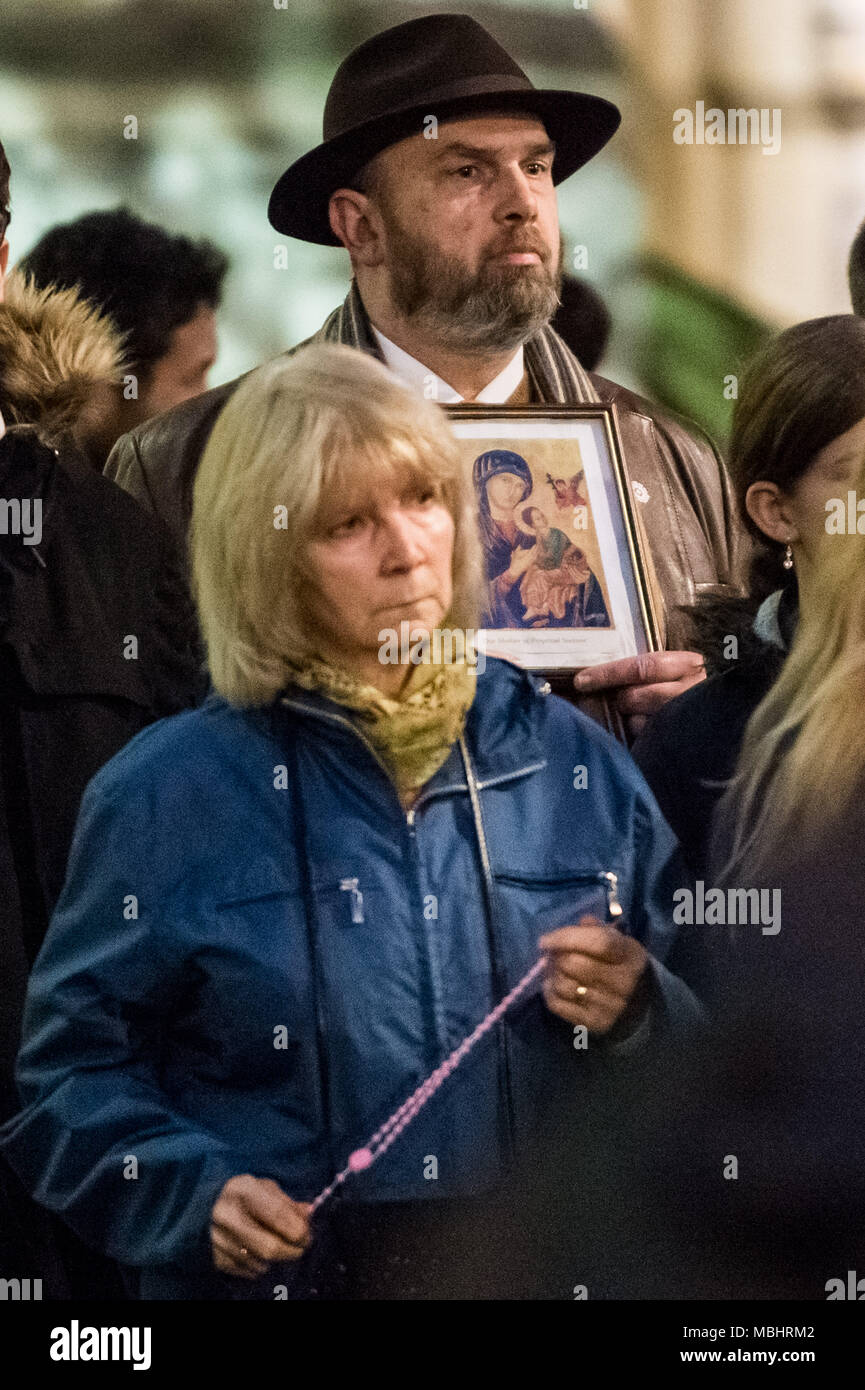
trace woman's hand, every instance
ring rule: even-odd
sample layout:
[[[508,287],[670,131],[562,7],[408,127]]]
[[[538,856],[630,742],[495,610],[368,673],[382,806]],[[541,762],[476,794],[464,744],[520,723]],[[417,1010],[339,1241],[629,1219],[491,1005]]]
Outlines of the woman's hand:
[[[218,1270],[247,1279],[257,1278],[275,1261],[300,1259],[311,1241],[310,1220],[311,1204],[295,1202],[285,1194],[275,1181],[246,1174],[231,1178],[224,1186],[212,1209],[211,1236],[214,1264]]]
[[[539,942],[540,951],[547,955],[549,964],[544,979],[543,992],[548,1007],[552,1012],[570,1023],[585,1025],[590,1032],[602,1035],[610,1031],[625,1011],[648,964],[648,953],[639,942],[593,917],[584,916],[577,925],[562,927],[543,936]]]

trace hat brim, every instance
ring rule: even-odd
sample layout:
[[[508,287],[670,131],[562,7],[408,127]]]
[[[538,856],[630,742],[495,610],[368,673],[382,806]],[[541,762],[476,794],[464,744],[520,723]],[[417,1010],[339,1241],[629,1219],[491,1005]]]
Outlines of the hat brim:
[[[290,166],[275,185],[268,205],[268,218],[275,231],[319,245],[339,246],[340,242],[331,230],[328,212],[330,197],[337,188],[349,185],[361,167],[385,148],[418,131],[420,122],[429,109],[429,102],[371,120],[313,149]],[[620,125],[622,115],[613,103],[593,95],[563,91],[528,90],[487,92],[433,104],[436,117],[493,109],[524,111],[539,116],[556,146],[552,180],[557,185],[586,164],[608,143]]]

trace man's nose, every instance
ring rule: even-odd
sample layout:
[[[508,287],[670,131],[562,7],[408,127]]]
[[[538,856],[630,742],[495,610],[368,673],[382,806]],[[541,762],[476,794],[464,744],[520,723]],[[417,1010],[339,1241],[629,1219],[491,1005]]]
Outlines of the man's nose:
[[[501,220],[526,221],[536,218],[538,210],[537,193],[530,180],[520,167],[504,169],[500,177],[500,186],[497,210],[497,214]]]

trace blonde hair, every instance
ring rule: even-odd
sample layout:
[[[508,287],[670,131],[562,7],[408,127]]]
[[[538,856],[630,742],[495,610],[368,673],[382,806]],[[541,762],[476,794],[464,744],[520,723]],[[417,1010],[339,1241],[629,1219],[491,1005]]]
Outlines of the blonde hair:
[[[748,723],[734,779],[719,805],[718,822],[734,818],[730,859],[723,871],[725,878],[744,860],[752,867],[784,859],[816,844],[827,819],[843,816],[865,772],[865,537],[858,534],[823,535],[818,556],[819,585],[801,616],[796,638],[779,677]],[[865,486],[865,460],[858,479],[857,496],[862,497]]]
[[[213,685],[231,704],[264,705],[288,683],[289,664],[316,655],[314,635],[306,625],[303,599],[306,546],[324,501],[363,481],[371,489],[408,478],[435,485],[455,524],[452,604],[443,625],[471,629],[479,622],[482,565],[472,481],[443,411],[402,384],[375,358],[347,346],[314,344],[259,368],[242,381],[220,413],[201,461],[194,488],[190,546],[194,589]]]

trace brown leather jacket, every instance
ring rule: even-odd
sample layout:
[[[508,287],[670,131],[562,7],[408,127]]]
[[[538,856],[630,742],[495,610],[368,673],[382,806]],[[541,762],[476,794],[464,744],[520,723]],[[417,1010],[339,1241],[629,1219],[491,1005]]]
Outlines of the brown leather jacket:
[[[615,406],[622,448],[636,497],[636,514],[647,541],[656,579],[655,599],[664,647],[673,650],[693,647],[692,621],[681,609],[695,604],[704,595],[736,596],[745,593],[752,541],[740,521],[728,472],[715,446],[699,427],[613,382],[593,374],[591,379],[600,399]]]
[[[747,567],[748,539],[736,516],[735,504],[727,472],[713,444],[697,429],[617,384],[595,375],[590,378],[600,400],[615,404],[622,445],[637,499],[636,512],[645,532],[655,571],[655,604],[663,644],[669,649],[687,649],[691,640],[691,621],[678,610],[708,593],[732,595],[742,592]],[[238,382],[232,381],[148,421],[117,441],[104,471],[148,509],[158,514],[185,550],[196,468],[218,414]]]

